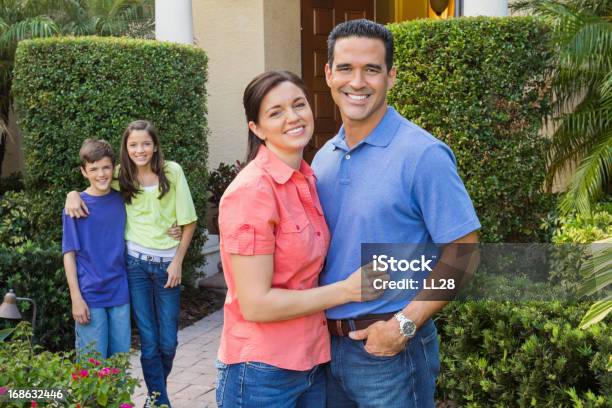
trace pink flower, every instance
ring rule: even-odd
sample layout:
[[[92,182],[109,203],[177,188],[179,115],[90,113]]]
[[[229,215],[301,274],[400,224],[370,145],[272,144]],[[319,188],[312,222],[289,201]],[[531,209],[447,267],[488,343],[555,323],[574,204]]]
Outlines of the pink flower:
[[[101,378],[107,376],[111,374],[111,369],[107,367],[105,367],[98,371],[97,375]]]
[[[116,368],[112,368],[111,370],[112,374],[117,374],[121,373],[121,370],[120,370]]]
[[[2,395],[6,394],[7,390],[7,388],[5,387],[0,387],[0,395]]]
[[[38,405],[39,404],[35,401],[31,401],[31,408],[36,408]]]
[[[130,403],[123,403],[118,407],[121,408],[130,408],[134,407],[134,405]]]
[[[81,370],[79,374],[80,374],[80,376],[84,378],[89,377],[89,374],[88,370]]]
[[[95,366],[99,366],[101,364],[100,361],[97,360],[93,358],[89,358],[89,362],[93,364]]]

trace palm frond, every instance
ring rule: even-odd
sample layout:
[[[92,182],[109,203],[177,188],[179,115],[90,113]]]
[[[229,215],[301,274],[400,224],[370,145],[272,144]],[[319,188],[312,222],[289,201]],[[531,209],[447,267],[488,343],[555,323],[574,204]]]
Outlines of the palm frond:
[[[572,177],[569,189],[562,200],[559,206],[561,212],[567,214],[574,210],[577,210],[582,213],[590,213],[591,203],[595,201],[602,196],[603,191],[612,169],[612,129],[606,133],[601,135],[599,143],[593,147],[589,155],[583,159],[580,165]]]

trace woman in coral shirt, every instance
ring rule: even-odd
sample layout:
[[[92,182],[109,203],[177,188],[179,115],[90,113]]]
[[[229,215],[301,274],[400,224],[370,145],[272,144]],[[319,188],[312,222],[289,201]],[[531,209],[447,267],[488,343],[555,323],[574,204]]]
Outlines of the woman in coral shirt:
[[[303,151],[313,134],[314,122],[304,83],[294,73],[271,71],[257,76],[246,88],[243,99],[249,131],[247,164],[227,189],[220,202],[221,257],[228,290],[224,310],[224,324],[218,358],[217,405],[229,407],[325,407],[325,378],[320,365],[330,360],[329,335],[323,310],[343,303],[374,299],[377,295],[358,270],[344,281],[318,288],[318,277],[323,265],[329,243],[329,234],[315,187],[315,179],[312,169],[302,158]]]

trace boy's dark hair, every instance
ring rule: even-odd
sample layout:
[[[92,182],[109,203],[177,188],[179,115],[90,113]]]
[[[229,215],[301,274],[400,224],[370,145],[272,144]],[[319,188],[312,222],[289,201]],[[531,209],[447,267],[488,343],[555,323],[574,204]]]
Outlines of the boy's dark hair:
[[[115,156],[111,145],[106,141],[102,139],[97,140],[95,139],[89,138],[84,141],[79,151],[80,163],[81,166],[84,170],[88,163],[92,163],[100,160],[105,157],[109,157],[114,167],[115,163]]]
[[[331,68],[333,65],[335,43],[339,39],[351,37],[361,37],[381,40],[385,48],[385,62],[388,73],[393,65],[393,37],[390,31],[384,26],[378,23],[365,19],[359,19],[357,20],[352,20],[341,23],[335,26],[329,35],[327,40],[328,62]]]

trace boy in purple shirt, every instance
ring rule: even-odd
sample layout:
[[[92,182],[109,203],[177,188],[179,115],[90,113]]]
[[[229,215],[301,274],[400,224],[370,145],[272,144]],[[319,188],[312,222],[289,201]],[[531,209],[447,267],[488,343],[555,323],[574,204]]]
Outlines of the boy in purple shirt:
[[[131,333],[129,296],[125,263],[125,249],[124,234],[126,219],[125,204],[119,192],[111,190],[115,161],[115,157],[111,146],[104,140],[86,139],[80,149],[81,171],[84,177],[90,182],[90,186],[79,194],[90,210],[90,215],[85,218],[72,218],[63,213],[63,233],[62,248],[64,265],[72,302],[72,313],[75,320],[76,344],[77,351],[81,354],[87,351],[97,351],[103,359],[120,352],[129,352]]]

